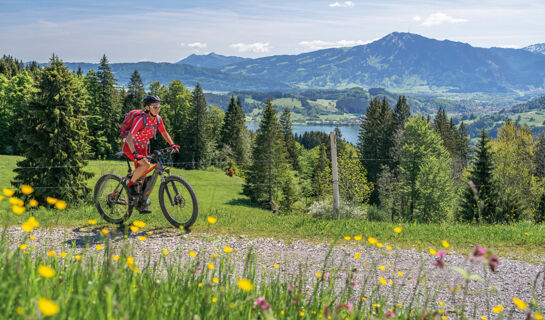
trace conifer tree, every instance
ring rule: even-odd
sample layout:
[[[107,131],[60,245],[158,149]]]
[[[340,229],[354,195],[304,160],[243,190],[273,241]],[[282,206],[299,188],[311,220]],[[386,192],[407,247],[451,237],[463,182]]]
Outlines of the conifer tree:
[[[410,108],[408,104],[405,96],[399,96],[398,100],[394,109],[393,121],[394,123],[394,128],[396,131],[400,129],[402,130],[405,124],[405,123],[409,118],[411,114],[410,112]]]
[[[177,80],[174,80],[168,85],[167,92],[164,97],[164,103],[168,105],[168,109],[163,114],[163,118],[168,118],[170,125],[167,129],[172,138],[175,143],[181,146],[180,152],[173,155],[173,159],[175,163],[187,162],[191,161],[190,155],[188,151],[190,141],[192,134],[189,130],[190,124],[190,115],[192,103],[192,96],[190,91],[185,87],[181,81]]]
[[[461,220],[468,222],[486,222],[490,223],[495,222],[499,222],[496,209],[498,200],[493,180],[493,163],[489,140],[485,128],[480,133],[480,138],[475,151],[475,160],[471,166],[470,173],[463,195],[462,201],[459,212]]]
[[[86,73],[84,80],[84,85],[88,95],[87,103],[86,104],[89,115],[87,124],[90,138],[89,143],[91,156],[95,157],[99,157],[106,154],[109,149],[109,146],[107,138],[105,134],[105,128],[102,124],[103,120],[100,109],[100,84],[97,76],[95,70],[91,69]]]
[[[266,102],[259,128],[256,133],[255,143],[253,147],[252,154],[253,162],[249,169],[244,187],[244,194],[250,197],[252,202],[261,204],[267,208],[272,209],[276,208],[281,189],[288,167],[286,160],[286,154],[282,136],[281,127],[276,116],[276,112],[272,106],[270,98]]]
[[[297,171],[299,170],[298,155],[297,147],[295,139],[292,130],[291,117],[291,113],[289,109],[285,108],[280,118],[280,122],[282,129],[282,133],[286,149],[288,156],[288,160],[291,164],[292,168]]]
[[[85,170],[86,160],[89,152],[87,121],[87,111],[85,107],[85,93],[81,83],[74,74],[69,71],[54,54],[48,66],[43,69],[36,84],[37,93],[22,114],[20,146],[25,159],[17,162],[16,175],[12,183],[18,187],[23,184],[28,184],[35,187],[35,197],[41,202],[48,196],[58,198],[68,201],[73,201],[82,199],[90,193],[86,180],[93,175]]]
[[[330,162],[327,156],[326,150],[326,146],[322,143],[319,147],[319,156],[316,160],[314,167],[312,178],[312,184],[313,196],[318,199],[322,200],[331,196],[332,192],[332,178],[331,173]]]
[[[192,103],[189,115],[188,129],[190,133],[190,137],[187,148],[192,163],[194,163],[197,169],[205,167],[209,165],[210,153],[212,150],[212,142],[211,138],[209,113],[206,100],[202,89],[199,83],[197,83],[192,94]]]
[[[542,132],[542,134],[540,134],[536,140],[536,144],[534,160],[533,160],[535,168],[534,171],[534,175],[539,178],[545,178],[545,137]]]
[[[146,94],[144,87],[143,82],[138,70],[135,70],[131,76],[130,79],[127,90],[127,94],[125,98],[121,117],[131,110],[138,109],[142,109],[142,101]]]
[[[470,144],[470,138],[466,126],[462,120],[458,128],[458,133],[457,137],[458,137],[456,149],[463,168],[467,168],[468,165],[471,159],[471,154],[472,152]]]
[[[121,100],[119,100],[116,90],[117,81],[109,65],[107,57],[104,54],[98,67],[97,76],[100,86],[98,105],[101,119],[101,124],[104,129],[104,133],[107,143],[103,156],[110,157],[120,150],[120,145],[119,132],[120,124],[119,119],[123,117],[122,111]],[[141,98],[139,98],[139,105],[141,105]]]
[[[243,141],[243,134],[245,126],[244,124],[245,120],[243,109],[240,103],[240,99],[235,100],[235,96],[232,96],[225,115],[224,122],[221,132],[221,146],[227,146],[231,149],[233,157],[237,163],[242,164],[247,163],[245,155],[246,153],[244,149],[245,145]]]

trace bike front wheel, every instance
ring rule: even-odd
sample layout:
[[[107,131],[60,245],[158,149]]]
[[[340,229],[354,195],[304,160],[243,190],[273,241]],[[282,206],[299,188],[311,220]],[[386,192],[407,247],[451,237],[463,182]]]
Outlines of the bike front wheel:
[[[164,182],[161,183],[159,190],[159,202],[164,215],[171,224],[177,228],[181,226],[187,229],[193,225],[198,216],[198,205],[197,198],[190,184],[186,180],[179,176],[172,175],[165,178]]]
[[[129,196],[120,176],[116,174],[106,174],[97,181],[94,191],[94,202],[101,216],[110,223],[121,224],[128,220],[132,212],[132,206],[130,206],[130,201]]]

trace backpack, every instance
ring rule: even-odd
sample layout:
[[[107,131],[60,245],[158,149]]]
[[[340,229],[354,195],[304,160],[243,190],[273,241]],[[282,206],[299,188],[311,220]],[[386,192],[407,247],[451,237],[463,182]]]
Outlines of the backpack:
[[[130,130],[135,122],[135,120],[142,116],[143,118],[144,127],[151,127],[147,125],[147,115],[145,111],[140,109],[132,110],[128,112],[125,116],[123,121],[121,125],[120,135],[124,140],[128,135]],[[157,120],[157,126],[152,126],[154,129],[154,139],[156,136],[157,129],[161,120],[161,118],[157,115],[158,119]]]

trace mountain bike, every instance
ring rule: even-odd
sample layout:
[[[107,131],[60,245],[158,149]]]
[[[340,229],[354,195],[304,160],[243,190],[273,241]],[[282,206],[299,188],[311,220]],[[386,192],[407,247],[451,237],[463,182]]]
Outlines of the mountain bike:
[[[115,155],[127,159],[128,171],[125,177],[112,173],[106,174],[97,181],[94,190],[94,202],[100,214],[106,221],[116,224],[122,224],[129,219],[134,209],[141,210],[150,205],[149,197],[160,175],[161,182],[159,189],[159,204],[166,219],[178,229],[181,225],[185,230],[192,226],[198,217],[198,203],[197,198],[190,184],[183,178],[177,175],[171,175],[169,170],[164,166],[168,156],[176,150],[169,148],[157,150],[145,157],[154,165],[145,172],[144,176],[153,170],[153,174],[146,177],[142,183],[138,182],[138,187],[141,192],[136,196],[131,196],[128,192],[128,185],[133,173],[130,161],[121,151]]]

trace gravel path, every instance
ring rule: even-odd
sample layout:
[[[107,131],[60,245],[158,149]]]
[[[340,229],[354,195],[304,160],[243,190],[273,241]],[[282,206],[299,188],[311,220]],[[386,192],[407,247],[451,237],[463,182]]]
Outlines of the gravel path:
[[[464,280],[460,275],[448,267],[457,266],[488,279],[484,283],[471,280],[467,294],[467,316],[479,318],[484,315],[490,319],[495,317],[490,311],[492,307],[501,304],[508,311],[514,307],[513,300],[515,296],[529,303],[532,298],[532,286],[539,272],[545,271],[545,263],[533,264],[500,258],[500,263],[495,274],[490,272],[480,264],[468,262],[467,257],[457,254],[450,254],[446,256],[447,267],[441,269],[433,265],[435,259],[430,254],[418,253],[408,250],[387,250],[353,242],[349,245],[337,246],[332,250],[327,269],[323,272],[324,260],[330,248],[330,244],[312,244],[306,241],[285,241],[269,238],[249,238],[245,236],[236,236],[212,234],[195,234],[183,235],[175,231],[154,231],[151,236],[144,232],[132,234],[126,239],[119,232],[113,231],[108,234],[115,251],[129,244],[133,249],[133,255],[138,263],[145,264],[148,259],[157,259],[165,248],[169,251],[169,258],[191,259],[188,254],[189,250],[197,251],[203,259],[227,246],[233,248],[233,259],[236,273],[242,272],[244,257],[251,247],[256,254],[257,262],[265,272],[282,272],[289,275],[296,275],[302,266],[309,279],[315,279],[315,272],[330,273],[336,275],[332,280],[340,284],[345,282],[348,272],[352,274],[351,282],[360,289],[366,278],[394,301],[407,303],[414,295],[416,282],[419,276],[426,275],[426,285],[431,302],[447,312],[462,298],[461,292],[457,294],[457,299],[453,301],[449,289],[463,284]],[[78,251],[84,251],[87,243],[92,247],[101,243],[100,229],[87,227],[74,229],[58,228],[38,228],[32,233],[37,239],[28,243],[36,246],[32,252],[44,252],[49,250],[68,251],[74,242]],[[10,227],[6,231],[10,244],[14,250],[29,236],[18,227]],[[541,305],[543,311],[545,308],[545,286],[543,272],[538,278],[535,298]],[[396,284],[381,286],[379,280],[381,276],[388,282],[392,280]],[[494,285],[497,289],[487,300],[485,292],[490,290]],[[516,312],[514,318],[524,318],[525,314]],[[144,235],[148,238],[144,241],[138,240],[138,235]],[[361,258],[353,259],[356,252],[361,253]],[[276,263],[280,266],[277,271],[273,268]],[[444,302],[445,306],[440,306],[438,302]],[[425,286],[420,281],[420,289]],[[98,252],[93,249],[88,252]],[[369,286],[365,294],[369,292]]]

